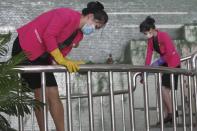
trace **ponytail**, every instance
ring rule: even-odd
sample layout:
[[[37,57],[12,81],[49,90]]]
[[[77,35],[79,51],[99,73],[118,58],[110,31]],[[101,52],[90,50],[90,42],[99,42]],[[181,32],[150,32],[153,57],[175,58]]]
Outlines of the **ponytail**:
[[[90,1],[87,5],[87,7],[82,10],[82,14],[85,16],[92,13],[93,15],[94,13],[94,18],[98,20],[104,22],[102,23],[107,23],[108,19],[108,15],[107,14],[104,10],[104,8],[103,4],[97,1],[93,2],[95,1],[91,2]]]

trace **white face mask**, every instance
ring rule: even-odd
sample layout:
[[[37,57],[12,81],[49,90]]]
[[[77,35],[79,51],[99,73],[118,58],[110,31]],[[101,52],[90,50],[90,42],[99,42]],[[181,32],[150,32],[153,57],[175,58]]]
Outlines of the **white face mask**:
[[[146,36],[148,39],[154,36],[153,35],[152,33],[151,33],[147,33]]]
[[[86,24],[82,27],[82,31],[85,35],[89,35],[95,31],[95,25],[91,24]]]

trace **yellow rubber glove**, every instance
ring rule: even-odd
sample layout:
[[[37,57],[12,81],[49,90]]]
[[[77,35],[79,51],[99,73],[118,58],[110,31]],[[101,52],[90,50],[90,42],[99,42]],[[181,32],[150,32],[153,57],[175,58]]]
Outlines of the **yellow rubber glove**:
[[[70,72],[76,72],[80,69],[79,68],[78,64],[75,63],[68,59],[63,57],[62,53],[60,52],[59,48],[57,48],[51,52],[50,53],[58,64],[65,66],[68,70]]]

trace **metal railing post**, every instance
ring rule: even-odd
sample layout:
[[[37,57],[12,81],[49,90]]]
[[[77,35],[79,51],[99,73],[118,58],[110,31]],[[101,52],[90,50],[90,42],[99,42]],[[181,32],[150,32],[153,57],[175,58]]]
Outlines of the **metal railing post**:
[[[147,72],[144,72],[143,76],[144,82],[144,89],[143,87],[144,91],[144,99],[145,113],[145,119],[146,131],[149,131],[150,129],[150,125],[149,110],[149,100],[148,102],[149,98],[148,95],[148,91],[147,76]]]
[[[192,60],[192,69],[195,70],[196,70],[197,66],[196,59],[197,61],[197,51],[194,55],[193,53]]]
[[[192,104],[192,89],[191,80],[191,76],[188,76],[188,82],[189,86],[188,84],[189,92],[189,106],[190,120],[190,130],[193,131],[193,111],[192,107],[193,109]]]
[[[111,114],[111,125],[112,131],[116,131],[115,120],[115,105],[114,98],[113,83],[113,75],[112,71],[109,71],[109,82],[110,96],[110,100]]]
[[[88,77],[87,81],[88,91],[88,99],[89,107],[88,105],[89,109],[89,122],[90,122],[89,124],[90,128],[89,126],[90,130],[90,131],[94,131],[94,125],[93,110],[93,104],[92,91],[92,87],[91,74],[92,76],[91,71],[88,71],[88,76],[86,77]]]
[[[194,91],[195,105],[195,112],[196,124],[197,122],[197,76],[196,73],[193,77],[194,87]]]
[[[133,86],[132,84],[133,88],[132,89],[134,92],[136,88],[137,83],[136,85],[137,81],[136,83],[137,79],[138,78],[136,77],[141,75],[141,72],[138,72],[134,74],[133,77],[132,82]]]
[[[22,116],[18,116],[18,126],[19,124],[18,129],[20,131],[24,131],[23,116],[22,118]]]
[[[66,89],[67,95],[67,125],[68,131],[73,131],[72,122],[72,111],[71,96],[71,86],[70,73],[68,72],[66,72],[66,85],[67,89],[66,87],[67,91]]]
[[[162,91],[162,76],[160,72],[158,75],[158,80],[159,90],[159,94],[158,92],[159,96],[158,99],[159,97],[159,109],[160,123],[160,130],[163,131],[164,129],[163,116],[163,104]]]
[[[157,122],[161,121],[160,120],[159,106],[159,98],[158,97],[160,96],[156,95],[156,108],[157,118]],[[159,83],[159,77],[158,73],[155,73],[155,92],[159,92],[158,91]],[[157,93],[157,94],[158,94],[159,93]]]
[[[130,121],[131,131],[135,131],[135,125],[134,110],[134,103],[133,94],[133,90],[131,80],[131,73],[129,70],[128,75],[128,87],[129,93],[128,91],[129,95],[129,107],[130,117]]]
[[[20,114],[18,117],[18,130],[20,131],[24,131],[24,127],[23,118]],[[20,98],[21,96],[21,92],[20,94],[21,90],[20,89],[18,94]],[[21,78],[21,74],[18,74],[19,78]],[[21,101],[21,100],[20,99],[20,101]]]
[[[195,114],[196,120],[196,124],[197,122],[197,76],[195,73],[194,78],[194,88],[195,102],[195,112],[196,116]],[[193,53],[192,60],[192,70],[197,71],[197,51],[194,55]]]
[[[175,107],[176,109],[175,104],[175,85],[174,78],[174,74],[170,74],[171,84],[171,92],[172,90],[171,94],[172,98],[171,96],[172,100],[172,104],[173,114],[173,130],[176,131],[177,130],[176,119],[176,111]]]
[[[78,103],[79,108],[78,112],[79,120],[79,131],[83,130],[82,129],[81,118],[81,98],[78,98],[79,105]]]
[[[45,104],[43,110],[44,108],[43,113],[43,114],[44,120],[43,118],[44,122],[44,131],[48,131],[48,121],[47,110],[46,95],[46,77],[45,72],[42,72],[41,75],[41,83],[42,87],[41,85],[42,89],[42,102]]]
[[[105,131],[104,118],[103,104],[103,97],[102,95],[100,99],[101,101],[100,105],[101,109],[100,107],[101,113],[101,120],[102,124],[101,122],[102,126],[102,131]]]
[[[35,129],[35,123],[34,116],[35,118],[34,114],[34,110],[32,106],[31,111],[32,111],[31,116],[32,127],[31,131],[34,131]]]
[[[124,99],[124,94],[121,95],[121,99],[122,113],[122,119],[123,127],[123,131],[126,131],[125,116],[125,112]]]
[[[183,131],[186,131],[187,127],[186,126],[186,119],[185,106],[185,99],[184,86],[184,78],[182,74],[180,77],[180,81],[181,95],[182,109],[182,115],[183,119],[182,117],[183,127]]]

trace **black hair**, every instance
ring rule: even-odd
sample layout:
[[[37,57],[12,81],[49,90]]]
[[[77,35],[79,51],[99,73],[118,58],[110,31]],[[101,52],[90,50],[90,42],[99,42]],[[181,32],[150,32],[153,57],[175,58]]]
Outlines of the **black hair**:
[[[82,10],[82,14],[85,16],[91,13],[94,14],[94,18],[97,20],[102,21],[105,25],[108,21],[108,16],[104,9],[104,8],[103,4],[97,1],[94,1],[90,2],[87,4],[87,8],[85,8]]]
[[[142,32],[142,33],[150,30],[151,29],[155,29],[155,22],[154,18],[153,18],[149,16],[147,17],[146,18],[140,25],[140,32]]]

